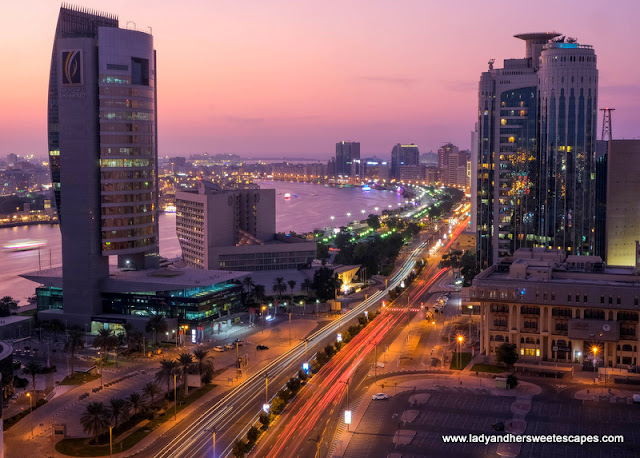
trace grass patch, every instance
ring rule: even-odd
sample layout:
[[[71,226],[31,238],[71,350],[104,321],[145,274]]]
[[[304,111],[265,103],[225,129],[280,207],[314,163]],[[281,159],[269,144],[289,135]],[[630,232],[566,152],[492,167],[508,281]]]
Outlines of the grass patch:
[[[450,370],[461,370],[465,368],[469,363],[471,361],[472,357],[470,352],[465,352],[459,353],[455,352],[457,353],[453,353],[452,360],[450,367]]]
[[[89,439],[85,438],[77,438],[75,439],[64,439],[58,442],[55,447],[58,452],[70,456],[95,457],[109,455],[109,444],[103,445],[88,445]],[[142,427],[139,428],[119,442],[114,442],[113,447],[114,453],[118,453],[129,449],[138,443],[154,430],[167,421],[173,421],[174,417],[174,409],[173,406],[162,414],[157,416]],[[182,402],[177,408],[177,412],[179,412],[215,388],[216,384],[208,384],[191,392]]]
[[[88,374],[75,372],[74,374],[66,376],[62,381],[60,381],[59,385],[80,385],[100,378],[100,376],[95,374]]]
[[[474,372],[499,373],[501,373],[506,372],[506,368],[491,364],[485,364],[479,363],[481,364],[476,364],[472,366],[471,371]]]

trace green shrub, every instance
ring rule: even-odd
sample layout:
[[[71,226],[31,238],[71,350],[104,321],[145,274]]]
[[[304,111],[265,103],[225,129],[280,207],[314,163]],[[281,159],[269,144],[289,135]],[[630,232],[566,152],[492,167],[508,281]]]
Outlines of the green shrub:
[[[247,438],[250,443],[255,443],[258,437],[258,429],[254,426],[253,426],[248,430],[247,434]]]
[[[268,426],[271,420],[270,415],[264,412],[263,411],[260,415],[259,419],[260,423],[264,425],[264,426]]]

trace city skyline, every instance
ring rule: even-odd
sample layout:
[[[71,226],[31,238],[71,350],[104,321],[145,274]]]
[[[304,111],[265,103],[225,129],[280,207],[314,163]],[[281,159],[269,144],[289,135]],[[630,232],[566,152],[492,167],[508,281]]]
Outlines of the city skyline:
[[[362,5],[359,1],[339,6],[325,5],[310,7],[282,2],[266,7],[260,3],[210,6],[188,1],[180,12],[164,1],[148,12],[143,5],[84,0],[76,6],[120,12],[120,23],[144,30],[151,25],[155,40],[163,50],[157,60],[164,72],[158,84],[159,155],[235,153],[257,157],[287,155],[323,159],[331,156],[336,141],[351,139],[362,143],[362,155],[389,155],[394,144],[415,142],[425,153],[449,141],[467,150],[474,122],[479,73],[485,70],[491,57],[500,65],[503,59],[522,54],[523,45],[510,35],[527,32],[555,31],[577,37],[581,42],[598,47],[600,73],[600,106],[615,106],[614,138],[631,138],[638,135],[633,123],[633,110],[640,100],[640,64],[627,60],[623,49],[633,48],[639,39],[632,32],[632,2],[618,2],[619,10],[592,2],[582,2],[580,10],[567,5],[557,5],[546,2],[508,27],[482,28],[495,14],[469,2],[462,6],[433,5],[404,2],[402,8]],[[17,4],[7,6],[13,24],[2,31],[4,58],[14,69],[4,74],[1,156],[9,153],[46,155],[46,69],[51,59],[50,41],[59,4],[32,0],[30,8]],[[507,17],[519,7],[500,1],[501,16]],[[596,33],[604,28],[615,33]]]

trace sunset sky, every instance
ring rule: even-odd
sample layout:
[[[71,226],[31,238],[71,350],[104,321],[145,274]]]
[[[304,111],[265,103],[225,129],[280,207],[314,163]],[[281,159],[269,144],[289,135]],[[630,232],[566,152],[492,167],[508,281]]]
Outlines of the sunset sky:
[[[640,4],[632,0],[533,1],[529,2],[486,0],[311,1],[127,0],[85,0],[74,4],[118,14],[122,28],[132,20],[140,30],[152,26],[158,60],[159,152],[161,156],[200,153],[234,153],[257,157],[314,157],[324,160],[334,153],[336,140],[360,140],[363,154],[388,157],[394,143],[416,142],[424,153],[449,140],[467,149],[477,113],[477,83],[490,58],[495,58],[500,67],[504,58],[524,57],[524,42],[511,37],[520,32],[555,31],[578,38],[581,43],[595,46],[600,74],[599,105],[617,108],[612,117],[615,138],[640,137],[640,38],[637,27]],[[2,1],[3,25],[0,29],[0,101],[0,154],[46,154],[46,98],[52,44],[60,3],[49,0]]]

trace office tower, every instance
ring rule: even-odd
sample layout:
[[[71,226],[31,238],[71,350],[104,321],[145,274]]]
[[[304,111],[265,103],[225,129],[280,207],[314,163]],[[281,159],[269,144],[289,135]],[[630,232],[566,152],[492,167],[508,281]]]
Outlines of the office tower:
[[[118,265],[132,269],[143,268],[157,263],[158,244],[156,159],[157,155],[156,121],[155,58],[152,35],[143,32],[118,28],[117,17],[63,6],[59,14],[52,54],[49,88],[48,115],[49,152],[54,190],[62,237],[64,305],[65,312],[83,315],[100,309],[99,284],[108,274],[108,256],[118,255]]]
[[[477,239],[479,260],[482,268],[492,264],[499,258],[513,253],[517,248],[538,246],[560,248],[571,254],[592,254],[594,249],[595,181],[595,138],[597,99],[597,81],[596,56],[591,46],[578,44],[575,39],[563,37],[556,33],[532,33],[515,36],[525,42],[526,56],[519,59],[505,59],[503,68],[494,68],[494,60],[489,61],[489,70],[483,73],[479,83],[477,190]]]
[[[453,144],[449,143],[438,149],[439,169],[440,180],[444,186],[459,187],[467,187],[467,170],[469,158],[469,151],[461,150]]]
[[[613,140],[608,141],[607,167],[606,218],[606,265],[625,266],[636,267],[636,242],[640,240],[640,200],[637,193],[640,188],[640,140]]]
[[[336,143],[336,175],[345,177],[352,176],[352,165],[360,163],[360,143],[358,142],[343,141]],[[358,166],[353,172],[354,173],[360,170]]]
[[[450,154],[459,152],[459,148],[451,143],[447,143],[438,149],[438,168],[443,176],[446,177],[447,173],[448,158]],[[441,181],[445,181],[444,179]]]
[[[176,201],[177,211],[176,228],[184,259],[190,266],[202,269],[222,269],[236,271],[252,271],[294,269],[309,265],[316,256],[316,244],[296,237],[276,234],[276,197],[274,189],[260,189],[258,185],[245,185],[232,188],[223,188],[210,182],[200,181],[196,192],[176,192]]]
[[[391,168],[390,172],[391,178],[400,179],[401,172],[400,169],[405,166],[419,166],[419,153],[418,146],[414,144],[402,144],[398,143],[393,147],[391,155]]]

